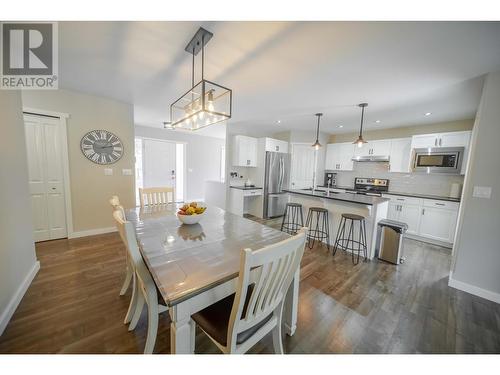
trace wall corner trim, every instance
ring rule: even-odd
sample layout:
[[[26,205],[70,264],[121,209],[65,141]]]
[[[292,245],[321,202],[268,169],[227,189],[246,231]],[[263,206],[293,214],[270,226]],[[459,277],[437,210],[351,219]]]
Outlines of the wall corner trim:
[[[0,337],[4,331],[26,292],[40,268],[40,262],[36,261],[31,269],[28,273],[25,278],[12,297],[8,304],[6,308],[0,315]]]
[[[457,280],[453,278],[453,274],[454,273],[450,272],[448,286],[465,292],[500,304],[500,293],[496,293],[464,282]]]
[[[69,233],[68,238],[69,239],[77,238],[96,235],[109,233],[117,231],[116,227],[106,227],[104,228],[99,228],[81,231],[77,231],[75,232]]]

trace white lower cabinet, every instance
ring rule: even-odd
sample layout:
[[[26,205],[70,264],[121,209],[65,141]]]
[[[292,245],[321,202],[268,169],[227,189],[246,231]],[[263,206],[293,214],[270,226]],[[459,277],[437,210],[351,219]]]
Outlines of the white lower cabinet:
[[[458,213],[459,203],[455,202],[443,201],[391,195],[385,195],[383,196],[390,199],[388,213],[388,218],[406,223],[408,226],[407,234],[447,244],[453,243]]]

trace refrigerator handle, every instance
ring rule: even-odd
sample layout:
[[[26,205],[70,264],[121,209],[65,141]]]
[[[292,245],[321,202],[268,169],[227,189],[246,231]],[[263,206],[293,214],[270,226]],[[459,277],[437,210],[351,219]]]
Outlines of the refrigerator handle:
[[[280,167],[279,176],[279,187],[278,185],[279,192],[282,192],[283,183],[284,173],[284,162],[282,158],[280,158],[279,169]]]

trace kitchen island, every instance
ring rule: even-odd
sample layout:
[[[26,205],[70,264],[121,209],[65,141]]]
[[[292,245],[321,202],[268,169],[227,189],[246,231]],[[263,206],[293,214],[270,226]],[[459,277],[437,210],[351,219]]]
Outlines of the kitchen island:
[[[367,240],[367,253],[368,259],[372,259],[375,255],[376,240],[377,232],[377,224],[381,219],[387,219],[389,199],[381,197],[350,193],[340,193],[330,192],[330,193],[314,190],[296,190],[290,189],[285,191],[289,194],[289,202],[298,203],[302,204],[303,208],[304,217],[307,217],[307,213],[310,207],[322,207],[328,210],[329,214],[330,234],[330,244],[333,248],[342,213],[346,213],[357,214],[365,217]],[[359,239],[359,231],[357,225],[354,232],[355,239]]]

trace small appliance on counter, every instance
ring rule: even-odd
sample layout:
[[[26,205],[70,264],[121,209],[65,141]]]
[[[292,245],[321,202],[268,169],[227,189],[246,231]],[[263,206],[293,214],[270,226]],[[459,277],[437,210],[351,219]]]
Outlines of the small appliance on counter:
[[[337,173],[330,172],[326,172],[324,178],[324,186],[327,187],[335,187],[336,185],[336,183]]]

